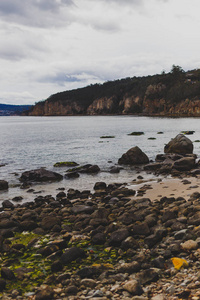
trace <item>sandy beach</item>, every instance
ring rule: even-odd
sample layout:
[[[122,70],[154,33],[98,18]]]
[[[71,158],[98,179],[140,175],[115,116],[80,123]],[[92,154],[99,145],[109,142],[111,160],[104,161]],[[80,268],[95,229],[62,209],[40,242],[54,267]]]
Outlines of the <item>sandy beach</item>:
[[[182,197],[186,200],[188,200],[193,193],[196,192],[200,192],[200,176],[196,176],[198,177],[187,177],[183,179],[177,178],[161,178],[157,179],[155,178],[144,180],[146,179],[138,180],[132,185],[129,186],[137,191],[136,196],[132,197],[135,199],[139,198],[142,193],[144,197],[148,198],[152,201],[158,200],[162,198],[163,197],[173,197],[175,198]]]

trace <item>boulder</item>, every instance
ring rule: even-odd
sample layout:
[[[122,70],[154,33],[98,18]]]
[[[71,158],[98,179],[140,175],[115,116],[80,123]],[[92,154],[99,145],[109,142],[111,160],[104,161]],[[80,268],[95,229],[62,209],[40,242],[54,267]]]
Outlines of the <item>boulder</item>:
[[[191,157],[184,157],[180,159],[175,161],[173,165],[173,169],[174,168],[179,171],[188,171],[195,168],[195,158]]]
[[[125,153],[122,156],[118,161],[119,164],[132,165],[142,164],[146,164],[149,163],[149,159],[145,153],[138,147],[137,146],[130,149]]]
[[[0,180],[0,190],[7,190],[8,188],[8,182],[4,180]]]
[[[50,171],[45,169],[46,168],[39,168],[41,169],[37,169],[29,171],[23,172],[20,178],[20,181],[25,182],[39,182],[54,181],[58,181],[63,179],[63,176],[55,172]]]
[[[175,138],[170,141],[164,148],[164,152],[166,153],[170,153],[187,154],[192,154],[193,152],[193,144],[190,139],[186,137],[186,136],[182,134],[178,134]]]

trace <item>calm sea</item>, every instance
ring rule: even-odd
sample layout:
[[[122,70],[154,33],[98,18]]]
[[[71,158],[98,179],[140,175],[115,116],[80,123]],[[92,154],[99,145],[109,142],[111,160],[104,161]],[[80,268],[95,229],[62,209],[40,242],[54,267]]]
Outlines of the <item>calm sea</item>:
[[[96,181],[104,181],[108,183],[115,182],[130,182],[138,176],[135,171],[127,167],[118,174],[111,174],[107,172],[111,166],[116,165],[119,157],[130,148],[137,145],[153,160],[158,153],[163,153],[164,145],[172,138],[182,131],[189,130],[195,131],[194,135],[188,136],[193,142],[200,139],[200,120],[196,118],[159,118],[128,116],[72,116],[68,117],[0,117],[0,164],[6,164],[0,168],[0,179],[4,179],[8,181],[10,186],[9,192],[0,192],[0,200],[11,199],[16,195],[23,194],[24,202],[37,194],[41,193],[52,194],[56,188],[64,187],[66,190],[72,187],[80,190],[91,189]],[[73,180],[65,179],[59,183],[34,186],[35,194],[31,195],[19,189],[19,177],[23,171],[43,167],[64,174],[67,168],[54,168],[53,165],[60,161],[75,161],[81,165],[89,163],[99,165],[102,171],[98,176],[83,175],[78,179]],[[200,143],[194,142],[194,153],[200,155]],[[139,136],[129,136],[128,134],[134,131],[142,131],[146,134]],[[115,138],[109,139],[102,139],[101,136],[115,136]],[[164,134],[157,134],[161,131]]]

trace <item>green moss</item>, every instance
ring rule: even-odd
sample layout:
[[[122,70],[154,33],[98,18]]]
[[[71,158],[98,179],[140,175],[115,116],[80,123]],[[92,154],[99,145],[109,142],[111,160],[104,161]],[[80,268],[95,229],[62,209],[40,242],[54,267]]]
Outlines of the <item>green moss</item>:
[[[74,162],[70,162],[66,161],[67,162],[58,162],[54,164],[54,167],[72,167],[75,166],[73,167],[78,166],[78,163]]]
[[[20,233],[19,232],[15,233],[15,237],[10,239],[12,244],[19,243],[25,245],[23,246],[27,246],[31,240],[33,240],[35,238],[40,238],[40,236],[31,232],[24,232]]]
[[[10,269],[15,273],[17,279],[14,281],[8,281],[6,291],[10,292],[11,290],[16,289],[20,291],[23,297],[25,293],[34,291],[34,287],[39,287],[48,277],[52,275],[51,269],[52,261],[47,258],[43,257],[41,254],[37,254],[37,248],[33,247],[27,247],[24,253],[19,257],[18,253],[9,253],[9,256],[1,253],[1,264],[2,266],[9,262]],[[69,248],[74,246],[79,247],[84,250],[87,255],[86,258],[76,261],[71,262],[71,263],[64,267],[62,272],[66,272],[70,274],[75,274],[77,270],[83,268],[87,266],[98,266],[108,268],[112,268],[121,258],[129,262],[129,258],[127,258],[125,252],[119,255],[118,248],[113,248],[111,247],[105,248],[104,245],[93,245],[90,240],[83,239],[74,241],[68,244]],[[32,233],[27,233],[16,233],[14,238],[10,238],[12,244],[18,242],[27,246],[30,241],[34,238],[38,238],[37,245],[43,247],[48,243],[50,239],[50,235],[40,236],[36,235]],[[23,279],[18,279],[16,269],[20,268],[22,267],[31,268],[30,272],[25,274]]]

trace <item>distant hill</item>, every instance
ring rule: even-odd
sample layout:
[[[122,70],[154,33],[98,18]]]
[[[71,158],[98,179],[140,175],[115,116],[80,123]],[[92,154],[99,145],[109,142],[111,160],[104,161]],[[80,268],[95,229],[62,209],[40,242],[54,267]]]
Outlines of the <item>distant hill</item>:
[[[168,116],[200,116],[200,68],[186,72],[179,66],[172,65],[172,69],[169,73],[165,73],[148,76],[127,78],[113,81],[109,81],[102,84],[96,84],[73,90],[62,92],[52,95],[44,101],[39,102],[31,108],[28,114],[35,116],[54,116],[77,115],[95,115],[124,114]]]
[[[4,104],[0,104],[0,116],[5,116],[16,115],[20,115],[31,108],[33,106],[29,105],[14,105]]]

